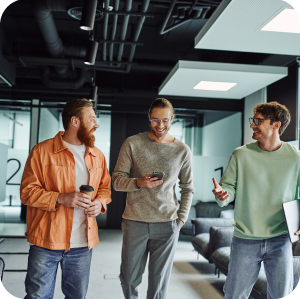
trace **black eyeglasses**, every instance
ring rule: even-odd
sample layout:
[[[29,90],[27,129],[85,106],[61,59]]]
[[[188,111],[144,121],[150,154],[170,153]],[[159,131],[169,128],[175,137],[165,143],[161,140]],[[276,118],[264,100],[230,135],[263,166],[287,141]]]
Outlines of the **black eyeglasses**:
[[[278,121],[277,119],[273,118],[263,118],[265,119],[261,118],[254,118],[250,117],[249,120],[251,126],[254,122],[255,125],[259,125],[265,120],[269,120],[267,119]]]

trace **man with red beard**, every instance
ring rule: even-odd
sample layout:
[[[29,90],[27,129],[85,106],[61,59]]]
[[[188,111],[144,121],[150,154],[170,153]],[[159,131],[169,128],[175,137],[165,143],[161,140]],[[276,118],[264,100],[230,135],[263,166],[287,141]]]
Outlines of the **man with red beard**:
[[[63,109],[62,118],[65,132],[60,132],[53,138],[37,144],[31,151],[25,166],[20,190],[22,202],[27,206],[27,230],[25,234],[30,245],[27,274],[25,282],[26,294],[25,299],[42,298],[48,299],[53,298],[58,264],[61,263],[62,275],[62,291],[66,299],[85,299],[88,287],[92,249],[95,245],[99,243],[97,223],[95,218],[98,214],[106,212],[106,206],[111,200],[110,177],[103,153],[94,146],[95,137],[93,133],[98,127],[95,114],[91,102],[86,99],[81,99],[68,102]],[[91,196],[78,191],[81,185],[88,185],[94,189]]]
[[[122,226],[123,236],[122,259],[120,279],[125,299],[138,299],[138,286],[141,282],[149,252],[149,270],[147,299],[153,299],[158,298],[165,299],[179,233],[180,229],[188,217],[194,191],[192,179],[192,155],[188,146],[168,133],[174,118],[174,113],[172,105],[168,100],[160,98],[155,100],[152,104],[149,111],[150,131],[138,134],[126,139],[120,151],[119,157],[113,175],[113,186],[116,191],[127,192],[126,206],[123,216]],[[178,180],[181,191],[181,203],[179,207],[175,192],[175,186]],[[151,176],[151,172],[164,172],[163,180]]]

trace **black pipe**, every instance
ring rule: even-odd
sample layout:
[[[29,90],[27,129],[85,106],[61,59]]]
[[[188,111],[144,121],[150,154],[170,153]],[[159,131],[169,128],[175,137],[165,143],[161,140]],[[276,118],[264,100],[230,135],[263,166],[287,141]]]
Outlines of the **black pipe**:
[[[63,44],[58,34],[53,18],[51,11],[67,11],[69,6],[70,0],[59,1],[51,0],[32,0],[31,2],[32,8],[42,34],[46,43],[47,49],[51,56],[56,57],[63,57],[63,53],[64,49]],[[67,72],[67,67],[55,67],[56,72],[62,75]]]
[[[64,45],[63,52],[63,53],[65,56],[76,57],[85,57],[87,49],[86,50],[86,46],[78,45]]]
[[[47,67],[42,69],[41,77],[44,85],[50,88],[67,89],[77,89],[83,86],[86,81],[86,76],[87,70],[82,68],[79,72],[78,77],[74,80],[75,79],[71,80],[66,79],[66,80],[59,79],[55,79],[51,78],[51,72],[50,68]]]
[[[145,20],[145,16],[142,16],[138,18],[138,20],[132,40],[132,41],[136,42],[141,32],[141,30]],[[143,13],[147,11],[149,6],[150,0],[144,0],[142,3],[141,9],[140,9]],[[136,45],[131,45],[131,50],[129,55],[128,62],[132,62],[136,47]],[[130,70],[131,66],[129,65],[127,65],[126,70],[128,73]]]
[[[118,14],[115,14],[113,19],[113,23],[111,35],[111,40],[113,41],[115,40],[116,30],[117,28]],[[109,55],[109,61],[113,61],[113,55],[114,43],[112,43],[110,44]],[[119,0],[115,0],[114,3],[114,11],[118,11],[119,9]]]
[[[129,20],[129,15],[125,15],[123,18],[123,21],[121,29],[121,33],[120,40],[123,41],[125,40],[126,36],[127,29]],[[119,46],[119,50],[117,58],[117,61],[120,62],[122,61],[122,57],[124,48],[124,44],[120,44]],[[131,11],[132,7],[132,0],[126,0],[125,5],[125,9],[124,9],[126,12]]]
[[[103,33],[103,37],[104,41],[107,40],[108,25],[109,15],[110,14],[105,14],[104,17]],[[106,61],[107,56],[106,52],[107,46],[106,42],[103,42],[103,61]],[[108,11],[109,9],[109,0],[105,0],[105,11]]]

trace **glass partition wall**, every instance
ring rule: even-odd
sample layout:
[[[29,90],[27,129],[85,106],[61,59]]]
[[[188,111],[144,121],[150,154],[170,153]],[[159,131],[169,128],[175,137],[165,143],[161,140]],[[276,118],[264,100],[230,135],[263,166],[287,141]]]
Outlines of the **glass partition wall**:
[[[0,106],[0,163],[1,167],[0,178],[0,235],[13,235],[24,234],[26,218],[21,216],[20,185],[25,164],[29,153],[30,123],[31,114],[30,107],[18,107]]]
[[[212,178],[214,177],[219,181],[228,164],[229,159],[231,154],[234,149],[242,145],[242,112],[208,111],[201,110],[195,111],[182,111],[174,111],[177,115],[169,132],[170,134],[179,139],[189,146],[193,155],[193,176],[195,189],[195,193],[193,199],[193,205],[200,200],[205,202],[214,201],[214,197],[211,191],[213,188]],[[179,188],[177,184],[176,189],[177,198],[180,198]]]

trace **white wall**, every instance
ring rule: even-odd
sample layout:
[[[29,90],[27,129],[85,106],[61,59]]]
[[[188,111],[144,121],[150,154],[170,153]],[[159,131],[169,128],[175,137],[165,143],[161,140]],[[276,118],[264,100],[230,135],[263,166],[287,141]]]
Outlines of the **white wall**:
[[[41,108],[40,111],[40,118],[39,135],[38,142],[39,142],[55,137],[59,130],[59,122],[47,108]]]
[[[14,142],[14,149],[23,150],[27,150],[28,154],[29,152],[30,131],[30,112],[25,113],[21,113],[17,112],[15,120],[19,123],[15,123]]]
[[[109,169],[110,161],[110,156],[111,136],[111,115],[107,115],[101,114],[97,117],[97,121],[99,128],[94,132],[95,140],[95,146],[101,150],[105,157],[108,169]]]
[[[242,117],[241,113],[236,113],[234,114],[215,122],[203,127],[203,134],[202,145],[203,149],[202,154],[204,156],[214,156],[227,157],[229,158],[233,150],[241,145],[242,131]]]
[[[252,138],[252,132],[253,132],[250,128],[249,117],[253,117],[253,109],[256,105],[267,102],[267,88],[264,88],[250,95],[245,98],[244,117],[244,144],[247,144],[255,141]]]

